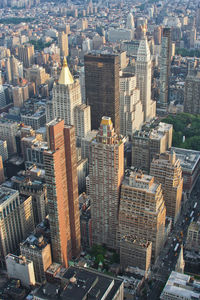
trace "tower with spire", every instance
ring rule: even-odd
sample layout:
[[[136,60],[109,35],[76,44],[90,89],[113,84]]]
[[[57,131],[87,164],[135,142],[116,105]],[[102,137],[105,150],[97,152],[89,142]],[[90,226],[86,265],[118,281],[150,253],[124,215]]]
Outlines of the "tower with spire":
[[[144,114],[144,121],[149,121],[153,118],[155,117],[156,111],[156,102],[151,100],[151,57],[148,43],[146,38],[145,38],[141,40],[141,41],[138,49],[136,63],[136,69],[137,87],[140,91],[140,97],[142,102]]]
[[[72,75],[69,69],[66,58],[64,56],[63,63],[63,64],[59,79],[57,84],[54,85],[53,90],[53,107],[54,117],[58,118],[63,119],[66,125],[74,125],[74,110],[76,106],[81,104],[81,92],[80,83],[78,79],[75,80]]]
[[[176,266],[175,267],[175,271],[180,273],[184,273],[185,263],[183,255],[183,245],[181,245],[181,249],[179,255]]]
[[[128,29],[134,30],[135,27],[133,14],[130,12],[127,17],[126,26],[127,30]]]

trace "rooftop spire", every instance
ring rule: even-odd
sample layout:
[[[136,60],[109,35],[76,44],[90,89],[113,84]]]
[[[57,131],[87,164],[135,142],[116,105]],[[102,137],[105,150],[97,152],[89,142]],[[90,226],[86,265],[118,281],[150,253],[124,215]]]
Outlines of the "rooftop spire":
[[[73,84],[74,82],[73,76],[72,75],[69,69],[65,55],[63,59],[63,64],[62,68],[58,82],[59,84],[66,85]]]

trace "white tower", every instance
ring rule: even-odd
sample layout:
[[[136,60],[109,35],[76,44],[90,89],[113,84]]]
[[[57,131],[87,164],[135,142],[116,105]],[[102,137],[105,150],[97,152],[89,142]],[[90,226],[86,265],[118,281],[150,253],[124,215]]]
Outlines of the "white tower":
[[[126,26],[127,30],[128,29],[134,30],[135,27],[133,14],[130,12],[127,17]]]
[[[63,60],[63,65],[59,79],[57,85],[54,85],[53,90],[53,107],[54,117],[63,119],[67,125],[75,125],[74,122],[74,110],[76,106],[81,104],[81,90],[79,80],[74,80],[74,79],[68,67],[67,62],[65,56]]]
[[[177,263],[175,267],[175,271],[180,273],[184,273],[185,263],[183,253],[183,245],[181,245],[181,248],[180,253],[178,258]]]
[[[144,121],[149,121],[153,118],[155,117],[156,111],[156,102],[151,100],[151,57],[148,43],[146,38],[142,40],[141,40],[138,51],[137,55],[136,64],[136,69],[137,87],[139,88],[140,92],[140,98],[142,102],[144,114]]]

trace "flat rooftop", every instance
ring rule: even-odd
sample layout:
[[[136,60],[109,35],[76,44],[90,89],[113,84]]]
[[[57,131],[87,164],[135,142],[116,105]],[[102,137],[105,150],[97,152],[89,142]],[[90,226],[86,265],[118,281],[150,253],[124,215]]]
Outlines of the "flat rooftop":
[[[177,296],[177,298],[196,300],[200,300],[200,282],[196,281],[191,278],[191,276],[172,271],[172,272],[169,278],[161,295],[161,300],[162,298],[163,300],[162,295],[168,294],[168,298],[171,295]]]
[[[175,152],[177,158],[179,159],[182,169],[186,171],[193,171],[198,163],[200,159],[200,151],[190,150],[174,147],[173,146],[170,150]]]
[[[1,186],[0,187],[0,205],[7,201],[10,198],[14,196],[17,197],[15,196],[19,195],[18,191],[17,191],[13,189]]]
[[[36,297],[44,299],[51,299],[70,300],[75,299],[79,300],[88,299],[94,299],[98,300],[103,299],[108,300],[112,300],[120,287],[123,283],[123,280],[106,275],[97,271],[85,268],[75,267],[69,267],[64,273],[61,281],[66,283],[65,289],[61,289],[57,284],[50,284],[48,283],[43,286],[39,288],[35,294]],[[104,295],[108,292],[107,296]]]

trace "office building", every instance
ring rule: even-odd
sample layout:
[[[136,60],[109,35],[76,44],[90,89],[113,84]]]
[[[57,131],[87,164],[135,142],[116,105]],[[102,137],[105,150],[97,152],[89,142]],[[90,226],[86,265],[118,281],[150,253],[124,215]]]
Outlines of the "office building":
[[[42,283],[46,281],[45,272],[52,263],[51,253],[51,249],[50,245],[41,234],[31,234],[31,235],[27,237],[25,241],[23,241],[20,245],[20,251],[22,256],[29,260],[33,262],[33,266],[35,275],[35,279],[37,283]]]
[[[25,68],[29,68],[34,62],[34,46],[29,44],[24,44],[26,45],[22,45],[18,47],[18,57],[20,61],[22,61]]]
[[[133,14],[130,12],[127,17],[126,26],[126,28],[133,30],[134,30],[135,26]]]
[[[169,96],[169,80],[170,76],[171,58],[171,29],[169,28],[163,28],[162,38],[161,43],[161,53],[160,72],[160,96],[159,101],[162,105],[166,106],[168,104]]]
[[[195,251],[199,252],[200,246],[200,222],[199,220],[196,222],[191,222],[188,228],[187,237],[185,247],[186,249],[191,251]]]
[[[44,151],[44,158],[45,172],[47,187],[48,209],[51,234],[51,243],[52,247],[53,261],[63,264],[68,267],[68,261],[73,256],[78,256],[80,252],[80,222],[79,213],[78,190],[77,168],[76,163],[75,131],[73,126],[64,126],[64,120],[56,120],[56,119],[47,124],[47,137],[49,150]]]
[[[160,299],[163,300],[180,300],[178,299],[184,300],[199,299],[200,295],[200,282],[195,280],[194,279],[194,278],[189,275],[183,274],[173,271],[172,271],[166,284],[161,294]]]
[[[162,27],[160,26],[156,26],[154,29],[153,38],[154,36],[154,41],[155,45],[160,45],[161,43],[162,29]]]
[[[93,269],[83,268],[70,266],[72,267],[62,271],[63,274],[58,273],[56,276],[60,278],[61,286],[58,294],[58,284],[55,282],[50,283],[48,282],[35,291],[33,298],[33,300],[48,300],[52,299],[56,300],[58,299],[62,300],[69,299],[76,299],[78,300],[91,299],[95,298],[99,300],[107,299],[118,300],[124,300],[124,284],[122,279],[117,278],[104,274]]]
[[[30,81],[35,83],[37,91],[38,91],[39,86],[45,84],[48,80],[50,77],[48,73],[47,75],[45,68],[42,67],[38,65],[34,65],[26,71],[26,78]]]
[[[54,85],[53,90],[53,105],[54,117],[58,118],[63,119],[66,125],[75,125],[74,110],[76,106],[81,104],[81,91],[80,84],[78,79],[74,79],[68,67],[67,62],[65,56],[63,60],[63,65],[58,82],[58,84]]]
[[[136,77],[131,74],[127,73],[123,73],[120,77],[120,134],[132,137],[132,135],[136,130],[140,130],[143,124],[144,119],[144,115],[143,108],[140,98],[140,93],[139,89],[136,88]]]
[[[90,143],[91,143],[93,139],[95,139],[98,132],[97,130],[93,130],[89,132],[88,132],[86,136],[85,137],[81,139],[81,156],[83,159],[85,158],[89,159],[88,160],[89,163],[90,155]]]
[[[111,118],[107,117],[103,117],[101,122],[99,131],[95,139],[91,142],[90,151],[89,171],[90,185],[91,211],[93,231],[93,244],[103,244],[110,248],[116,249],[116,238],[118,219],[118,211],[120,187],[124,173],[124,141],[118,138],[114,130]]]
[[[122,182],[121,191],[119,211],[119,231],[118,242],[120,243],[124,236],[128,235],[139,236],[137,237],[146,241],[152,242],[152,262],[156,260],[162,248],[164,243],[165,233],[165,227],[166,209],[164,201],[163,196],[161,185],[154,182],[154,177],[147,175],[142,174],[142,172],[138,173],[128,171],[127,175]]]
[[[182,170],[183,178],[183,189],[189,196],[197,181],[199,172],[200,170],[200,152],[198,151],[185,149],[173,147],[170,150],[175,152],[177,158],[179,159]]]
[[[59,32],[58,37],[58,46],[60,49],[60,56],[62,57],[66,56],[64,57],[68,56],[68,35],[62,31],[63,32]]]
[[[156,125],[151,129],[148,127],[144,127],[141,131],[137,131],[133,134],[132,141],[133,145],[132,146],[132,166],[141,169],[147,173],[149,173],[150,169],[150,165],[153,158],[156,154],[162,153],[171,148],[172,142],[172,137],[173,125],[160,122],[156,127]]]
[[[156,182],[162,184],[163,195],[166,207],[166,215],[171,218],[175,224],[180,214],[181,209],[181,205],[183,186],[183,182],[182,171],[181,167],[180,162],[176,157],[175,152],[166,152],[161,154],[151,162],[150,173],[151,176],[154,176]]]
[[[77,105],[74,110],[74,123],[76,134],[76,138],[80,140],[86,136],[91,130],[91,113],[90,106],[89,106],[85,104],[79,104],[81,105]]]
[[[126,235],[120,239],[120,264],[125,270],[128,266],[129,267],[137,268],[141,270],[145,276],[147,276],[150,269],[151,264],[152,242],[148,242],[147,240],[139,239],[141,238],[131,235]]]
[[[45,109],[41,108],[42,109],[39,109],[35,112],[33,113],[21,114],[21,120],[25,125],[30,126],[35,130],[39,129],[40,127],[44,127],[46,123],[46,116]]]
[[[108,41],[112,43],[123,41],[131,41],[133,38],[133,31],[132,29],[124,28],[111,28],[110,30],[109,28],[108,35]]]
[[[0,154],[2,157],[3,162],[7,160],[8,159],[8,155],[7,144],[6,140],[0,140]]]
[[[35,281],[35,275],[33,266],[33,262],[30,260],[29,260],[22,256],[17,256],[12,254],[8,254],[6,257],[6,265],[8,278],[14,278],[20,280],[22,284],[23,285],[27,287],[34,286],[36,282]]]
[[[188,74],[185,81],[184,100],[184,112],[194,114],[199,114],[200,112],[200,73],[195,69],[191,69],[191,67],[189,65]]]
[[[32,197],[32,202],[34,221],[35,225],[36,225],[42,222],[45,218],[47,214],[47,189],[46,185],[37,179],[38,180],[31,180],[29,177],[29,180],[24,180],[24,182],[23,183],[21,179],[21,182],[18,187],[21,194]]]
[[[4,90],[3,85],[0,85],[0,108],[2,108],[6,106],[6,99]]]
[[[17,138],[15,138],[18,131],[18,126],[17,122],[11,122],[6,120],[6,121],[2,118],[0,121],[0,139],[2,140],[6,140],[7,142],[8,154],[12,154],[17,152],[16,139]]]
[[[144,116],[144,121],[149,121],[155,117],[156,113],[156,102],[151,100],[151,56],[148,43],[146,38],[145,38],[140,41],[140,42],[137,54],[136,65],[136,69],[137,87],[140,91],[140,98],[143,106]]]
[[[119,65],[120,63],[118,55],[96,54],[90,54],[84,56],[85,68],[85,82],[86,98],[86,102],[91,108],[91,128],[97,130],[99,129],[99,125],[103,116],[107,116],[111,118],[116,133],[119,134],[120,127],[119,104]]]
[[[3,267],[5,263],[5,258],[7,254],[15,252],[18,248],[20,242],[29,234],[34,230],[34,224],[32,206],[32,201],[31,197],[24,197],[20,196],[18,191],[8,188],[0,186],[0,213],[1,217],[0,224],[0,263]]]

